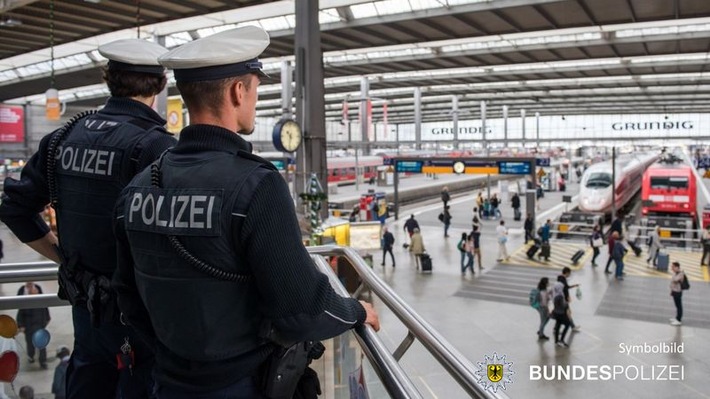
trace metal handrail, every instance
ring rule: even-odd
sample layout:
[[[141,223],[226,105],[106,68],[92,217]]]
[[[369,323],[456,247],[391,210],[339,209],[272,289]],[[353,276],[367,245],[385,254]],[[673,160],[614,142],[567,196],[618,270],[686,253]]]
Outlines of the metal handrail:
[[[0,283],[11,283],[33,281],[56,281],[58,266],[55,262],[48,261],[15,263],[0,264]],[[0,297],[0,310],[26,309],[61,306],[68,306],[70,303],[59,298],[55,292],[50,294],[25,295],[17,296],[8,296]]]
[[[355,329],[354,334],[360,345],[364,353],[368,358],[390,396],[397,399],[414,398],[422,398],[422,396],[394,357],[389,352],[379,337],[370,326],[364,325]],[[314,255],[312,258],[317,268],[329,278],[333,287],[339,295],[347,297],[350,296],[346,289],[339,280],[326,260],[321,256]]]
[[[471,397],[482,399],[509,399],[504,392],[490,392],[484,389],[478,382],[473,364],[468,360],[456,349],[427,322],[420,316],[385,283],[381,280],[353,248],[329,245],[307,248],[311,255],[332,256],[345,256],[363,281],[402,322],[406,326],[413,337],[418,339],[421,343]],[[399,347],[398,352],[405,351],[406,348]]]

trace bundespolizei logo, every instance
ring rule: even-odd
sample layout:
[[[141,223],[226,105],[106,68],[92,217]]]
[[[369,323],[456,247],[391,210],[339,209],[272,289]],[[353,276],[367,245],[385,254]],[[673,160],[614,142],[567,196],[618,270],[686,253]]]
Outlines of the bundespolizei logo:
[[[498,389],[506,390],[506,383],[512,383],[512,377],[515,373],[512,369],[512,362],[506,362],[506,356],[504,355],[499,357],[495,351],[492,356],[486,355],[483,362],[477,362],[478,370],[474,373],[477,378],[477,382],[482,385],[484,390],[491,392],[496,393]]]

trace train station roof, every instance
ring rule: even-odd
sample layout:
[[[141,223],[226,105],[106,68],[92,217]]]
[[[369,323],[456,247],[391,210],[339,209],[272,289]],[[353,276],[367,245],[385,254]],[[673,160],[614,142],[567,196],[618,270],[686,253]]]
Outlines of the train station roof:
[[[355,110],[360,98],[360,79],[367,75],[374,103],[374,121],[382,117],[381,103],[388,102],[388,123],[412,122],[414,117],[413,88],[421,87],[423,121],[451,120],[452,96],[457,96],[460,117],[478,118],[481,100],[487,101],[489,117],[500,115],[502,105],[509,105],[512,115],[524,109],[531,114],[558,115],[612,113],[706,113],[710,108],[710,71],[706,71],[710,52],[710,2],[701,0],[390,0],[320,0],[320,18],[325,77],[326,118],[340,120],[344,100]],[[272,78],[261,87],[258,116],[280,116],[281,110],[280,66],[283,60],[294,61],[294,1],[144,0],[129,2],[116,0],[54,1],[54,54],[55,86],[65,102],[91,106],[102,103],[107,95],[98,70],[106,61],[96,51],[98,44],[114,39],[137,36],[136,19],[140,22],[140,37],[160,37],[169,48],[235,26],[258,25],[270,32],[271,44],[261,60]],[[43,103],[43,92],[50,86],[49,12],[51,0],[0,0],[0,101]]]

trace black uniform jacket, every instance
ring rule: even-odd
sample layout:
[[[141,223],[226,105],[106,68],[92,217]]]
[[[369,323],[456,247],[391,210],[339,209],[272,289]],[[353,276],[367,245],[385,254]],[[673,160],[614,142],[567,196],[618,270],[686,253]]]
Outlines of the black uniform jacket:
[[[115,269],[115,241],[112,228],[112,213],[116,200],[122,189],[136,173],[154,160],[166,149],[176,143],[175,139],[162,128],[165,122],[154,110],[142,103],[126,98],[110,98],[102,110],[79,121],[60,145],[56,162],[56,174],[59,203],[57,209],[58,226],[61,246],[65,255],[76,265],[93,272],[110,276]],[[0,218],[22,242],[31,242],[43,238],[50,230],[40,214],[50,201],[47,179],[48,146],[52,133],[42,139],[38,150],[24,167],[19,180],[9,178],[4,181],[4,192],[0,206]]]
[[[271,164],[250,153],[251,145],[234,132],[212,125],[193,125],[182,130],[178,145],[157,162],[160,166],[160,188],[152,183],[150,167],[143,171],[126,188],[116,206],[116,233],[119,243],[118,271],[113,278],[119,305],[128,322],[156,344],[156,382],[187,391],[207,391],[226,386],[257,372],[258,368],[276,346],[264,337],[271,328],[287,341],[318,340],[335,336],[365,321],[366,313],[357,300],[338,296],[330,285],[327,277],[316,270],[302,242],[293,202],[285,181]],[[169,235],[175,236],[191,255],[212,267],[250,277],[247,281],[227,281],[218,279],[198,270],[169,244]]]

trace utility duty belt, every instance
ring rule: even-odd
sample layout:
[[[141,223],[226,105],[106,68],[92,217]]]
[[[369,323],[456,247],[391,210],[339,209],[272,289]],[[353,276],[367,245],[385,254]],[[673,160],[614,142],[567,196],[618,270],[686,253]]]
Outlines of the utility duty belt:
[[[305,341],[293,345],[287,348],[283,347],[278,347],[267,360],[263,367],[262,378],[262,387],[264,396],[271,399],[286,399],[297,398],[314,399],[321,393],[320,384],[316,373],[308,367],[312,360],[320,358],[324,352],[325,348],[321,342]]]
[[[86,305],[90,313],[92,325],[98,327],[105,322],[112,322],[118,320],[118,316],[117,305],[114,293],[110,286],[110,280],[108,277],[79,269],[74,265],[66,262],[66,259],[60,254],[61,262],[58,272],[58,279],[59,287],[58,294],[59,298],[64,299],[70,302],[72,306]]]

